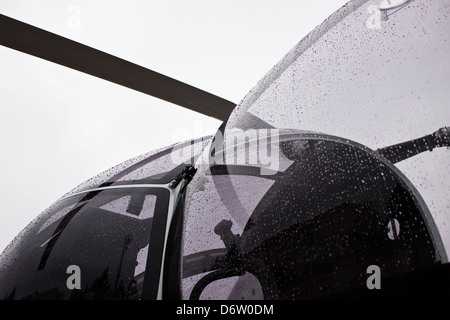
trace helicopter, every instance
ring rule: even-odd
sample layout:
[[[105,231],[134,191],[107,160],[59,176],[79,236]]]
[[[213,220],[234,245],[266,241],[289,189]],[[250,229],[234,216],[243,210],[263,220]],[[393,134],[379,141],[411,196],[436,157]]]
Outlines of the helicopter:
[[[33,299],[194,300],[203,299],[260,300],[448,297],[450,235],[444,224],[448,208],[448,174],[450,135],[448,124],[449,45],[450,6],[447,1],[399,0],[393,1],[352,0],[307,35],[273,67],[237,105],[229,101],[137,65],[0,14],[0,44],[162,99],[223,121],[214,135],[182,142],[135,157],[106,171],[71,190],[32,221],[3,252],[0,261],[0,299]],[[373,284],[368,270],[378,270]]]

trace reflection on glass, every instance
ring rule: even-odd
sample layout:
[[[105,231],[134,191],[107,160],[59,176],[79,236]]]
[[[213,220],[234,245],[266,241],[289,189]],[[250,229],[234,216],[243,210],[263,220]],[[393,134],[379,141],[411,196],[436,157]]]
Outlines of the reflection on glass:
[[[59,202],[37,218],[22,232],[4,252],[2,258],[3,267],[0,271],[0,296],[11,299],[139,299],[143,290],[149,245],[153,221],[158,203],[165,208],[165,212],[157,213],[166,216],[168,199],[157,195],[155,189],[137,188],[124,188],[90,192],[67,198]],[[69,290],[65,284],[69,275],[65,271],[69,265],[75,265],[80,267],[81,290]]]
[[[247,166],[242,166],[239,177],[247,182],[248,193],[263,187],[256,204],[240,201],[245,195],[236,196],[230,190],[235,177],[205,166],[205,173],[194,178],[187,191],[185,234],[183,252],[183,299],[210,299],[209,292],[215,296],[230,298],[238,296],[240,286],[245,282],[256,292],[261,288],[261,295],[266,299],[308,299],[338,295],[344,292],[363,290],[366,284],[366,270],[369,265],[378,265],[383,271],[383,279],[389,280],[403,274],[438,266],[447,259],[440,235],[425,203],[411,183],[385,158],[378,153],[353,142],[329,136],[313,134],[296,134],[282,140],[281,149],[283,154],[293,162],[285,171],[269,177],[257,177],[258,172]],[[245,228],[239,228],[234,210],[227,210],[227,203],[239,202],[243,212],[248,212]],[[198,208],[217,208],[206,215]],[[270,182],[259,186],[257,179]],[[249,275],[254,281],[243,280]],[[223,183],[228,178],[229,184]]]

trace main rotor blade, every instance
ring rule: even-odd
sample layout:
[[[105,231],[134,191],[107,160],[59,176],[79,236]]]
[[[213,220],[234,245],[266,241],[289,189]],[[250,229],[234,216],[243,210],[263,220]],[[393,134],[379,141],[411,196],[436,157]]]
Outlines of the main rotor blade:
[[[13,49],[68,67],[112,82],[147,94],[223,121],[227,118],[237,104],[229,101],[189,85],[114,56],[22,22],[0,14],[0,44]]]

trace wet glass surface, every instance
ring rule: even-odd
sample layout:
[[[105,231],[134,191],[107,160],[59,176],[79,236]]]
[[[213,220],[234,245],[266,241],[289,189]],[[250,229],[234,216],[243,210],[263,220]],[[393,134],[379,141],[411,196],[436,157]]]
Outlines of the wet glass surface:
[[[210,137],[206,136],[198,139],[181,142],[173,145],[149,152],[126,161],[105,171],[81,184],[66,194],[63,198],[70,195],[87,190],[99,187],[117,185],[142,184],[168,184],[185,166],[194,164],[202,151],[210,143]]]
[[[379,10],[380,1],[356,1],[349,2],[301,41],[267,73],[240,103],[217,133],[208,152],[209,160],[199,163],[199,173],[188,189],[183,247],[182,292],[185,299],[232,297],[250,273],[259,281],[252,285],[256,296],[261,293],[267,299],[323,298],[365,288],[366,269],[370,264],[379,266],[385,280],[447,265],[450,248],[450,190],[449,131],[450,71],[450,3],[446,1],[406,1],[399,6]],[[264,146],[277,156],[264,164],[260,157]],[[439,282],[429,281],[431,291],[439,287]]]
[[[340,10],[303,40],[273,68],[247,96],[230,117],[225,132],[238,128],[255,128],[268,127],[297,129],[331,134],[361,143],[374,150],[429,135],[444,127],[449,126],[450,112],[449,105],[450,61],[448,57],[450,53],[450,5],[448,1],[412,1],[400,9],[390,11],[386,21],[377,9],[380,1],[353,1]],[[450,217],[447,210],[450,206],[449,151],[444,147],[440,147],[395,164],[416,186],[428,205],[444,238],[447,254],[450,249]]]
[[[2,267],[0,271],[0,297],[10,299],[140,299],[146,280],[147,258],[152,245],[152,228],[154,219],[160,217],[166,218],[169,196],[167,190],[155,188],[124,188],[91,192],[67,198],[57,203],[40,215],[23,230],[2,254]],[[70,290],[66,282],[71,274],[66,272],[68,267],[74,265],[80,267],[81,290]],[[158,257],[151,257],[155,261],[157,265]]]
[[[377,153],[361,145],[331,136],[293,133],[283,136],[279,148],[291,164],[274,175],[264,175],[243,164],[240,171],[236,170],[237,165],[226,165],[234,174],[229,174],[206,165],[194,178],[187,188],[183,247],[182,294],[185,299],[196,297],[204,299],[232,298],[240,295],[244,298],[287,299],[318,298],[366,286],[366,270],[369,265],[378,265],[383,271],[383,277],[387,278],[441,264],[446,258],[442,241],[431,214],[414,186],[388,161]]]

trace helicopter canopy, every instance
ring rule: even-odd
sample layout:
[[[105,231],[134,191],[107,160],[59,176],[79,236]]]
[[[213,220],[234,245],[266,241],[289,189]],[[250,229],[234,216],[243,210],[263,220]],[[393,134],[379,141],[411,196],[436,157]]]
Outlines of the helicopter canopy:
[[[380,1],[366,1],[356,0],[348,3],[332,15],[303,39],[272,68],[245,97],[233,111],[220,133],[226,135],[240,129],[244,130],[269,128],[282,129],[294,129],[324,133],[355,141],[372,149],[378,149],[428,135],[443,127],[450,125],[450,92],[449,88],[450,78],[450,17],[450,5],[448,1],[391,1],[393,7],[385,6],[379,11]],[[450,208],[449,151],[444,148],[437,148],[430,152],[425,152],[395,164],[415,186],[427,204],[438,226],[448,253],[450,249]]]
[[[277,299],[318,298],[367,294],[366,270],[374,264],[382,269],[383,293],[437,296],[446,288],[450,247],[449,152],[444,148],[427,148],[427,139],[412,140],[428,135],[449,124],[450,42],[450,4],[446,0],[382,1],[353,0],[341,8],[296,45],[244,98],[218,130],[214,138],[182,143],[134,158],[95,177],[70,192],[34,220],[5,250],[0,275],[0,298],[90,298],[142,299],[159,297],[161,280],[163,298],[206,299]],[[66,285],[66,262],[78,265],[89,274],[81,295],[73,294]],[[175,196],[167,185],[185,166],[195,162],[197,171],[174,205]],[[393,154],[391,146],[404,142],[420,151],[406,157]],[[404,275],[411,275],[423,282],[412,290],[400,284]],[[234,105],[225,101],[227,111]]]
[[[325,297],[359,287],[365,289],[365,270],[370,263],[380,264],[387,278],[446,262],[450,247],[449,151],[444,148],[430,148],[410,158],[395,157],[379,150],[407,141],[415,148],[422,148],[414,139],[426,136],[449,124],[450,42],[450,4],[446,1],[398,1],[379,9],[380,1],[361,1],[355,0],[342,7],[301,41],[274,66],[243,99],[218,131],[208,151],[208,158],[200,157],[197,174],[187,188],[183,245],[182,298],[209,299],[310,298]],[[349,256],[358,251],[353,261]]]

